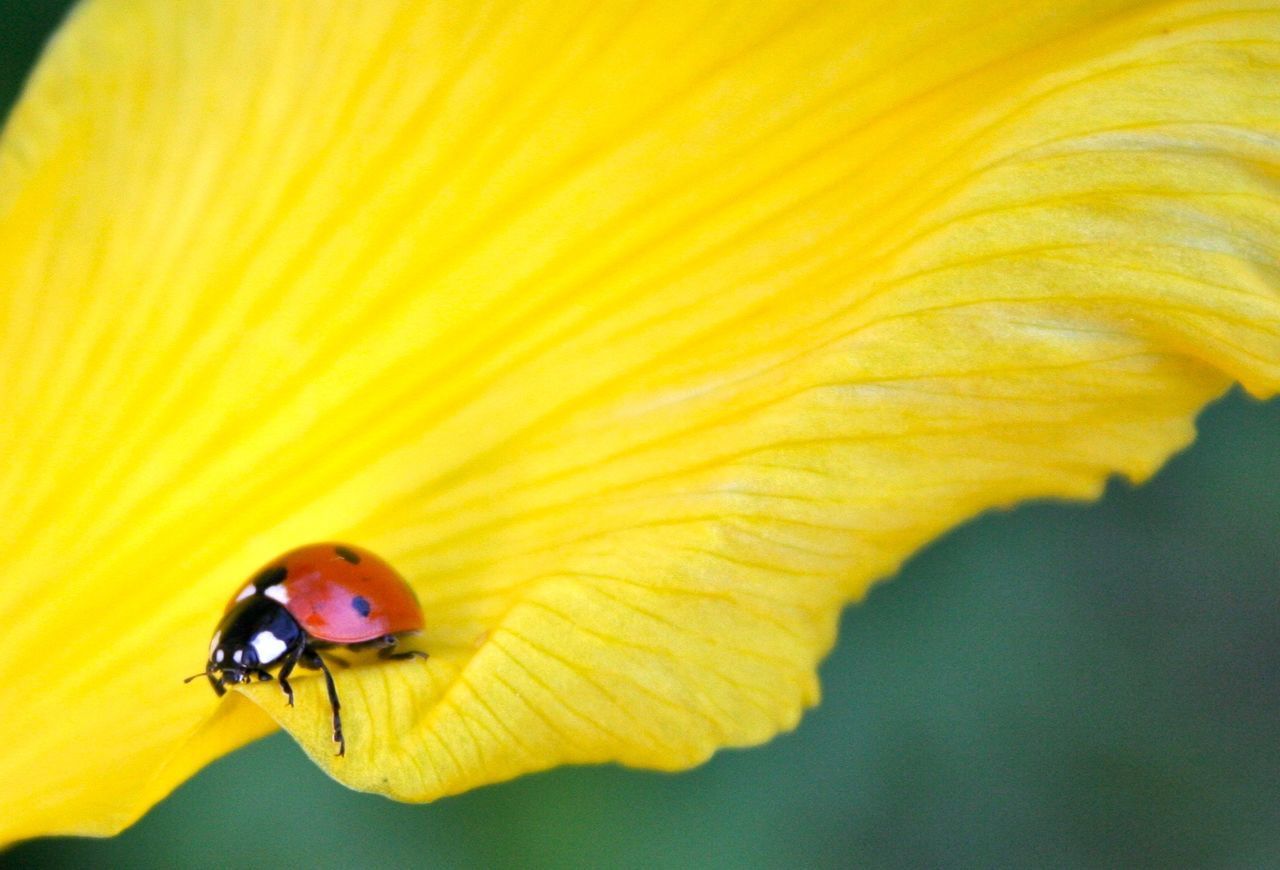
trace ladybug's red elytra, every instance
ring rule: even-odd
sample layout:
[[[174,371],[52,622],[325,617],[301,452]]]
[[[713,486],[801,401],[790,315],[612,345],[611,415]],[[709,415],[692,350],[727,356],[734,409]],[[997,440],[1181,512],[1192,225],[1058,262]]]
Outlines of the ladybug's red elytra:
[[[352,649],[378,649],[380,657],[389,659],[428,658],[422,651],[395,652],[400,637],[423,630],[424,621],[419,603],[411,588],[389,564],[368,550],[342,543],[319,543],[292,550],[264,566],[233,596],[213,634],[206,670],[187,679],[206,675],[218,696],[225,694],[225,685],[273,677],[266,669],[280,666],[277,678],[290,706],[294,697],[288,677],[296,666],[323,671],[333,714],[333,738],[340,756],[345,754],[337,688],[321,651],[340,645]]]

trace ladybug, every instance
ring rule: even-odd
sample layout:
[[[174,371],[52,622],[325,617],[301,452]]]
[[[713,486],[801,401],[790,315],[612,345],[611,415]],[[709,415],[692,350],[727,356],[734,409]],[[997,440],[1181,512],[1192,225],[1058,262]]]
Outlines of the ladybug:
[[[265,565],[233,596],[213,634],[206,670],[186,679],[186,683],[204,674],[219,697],[227,692],[224,685],[273,678],[266,669],[279,666],[277,678],[290,706],[294,699],[289,677],[295,666],[323,671],[333,714],[333,738],[340,756],[346,754],[335,681],[320,651],[340,646],[354,650],[377,649],[382,659],[428,658],[422,651],[396,652],[396,645],[403,636],[423,630],[424,621],[419,603],[411,588],[389,564],[366,549],[339,543],[319,543],[292,550]]]

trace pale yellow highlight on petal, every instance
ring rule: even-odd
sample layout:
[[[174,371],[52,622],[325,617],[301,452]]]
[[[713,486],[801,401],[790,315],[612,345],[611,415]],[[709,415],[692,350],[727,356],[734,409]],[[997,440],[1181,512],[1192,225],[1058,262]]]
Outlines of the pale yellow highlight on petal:
[[[1113,471],[1141,481],[1193,436],[1192,415],[1234,379],[1262,397],[1280,385],[1277,171],[1280,160],[1280,11],[1267,3],[745,4],[230,4],[91,2],[55,42],[0,143],[0,391],[9,406],[0,441],[6,610],[17,616],[0,636],[0,840],[51,832],[107,833],[127,823],[203,763],[280,721],[328,772],[351,786],[420,801],[561,763],[606,760],[674,770],[791,727],[819,694],[813,667],[831,645],[839,610],[931,537],[979,511],[1035,496],[1094,497]],[[378,550],[410,577],[427,611],[429,660],[340,671],[349,756],[334,759],[322,682],[300,677],[292,710],[271,683],[217,705],[208,690],[179,682],[199,665],[223,601],[244,575],[276,552],[315,539],[349,539]]]

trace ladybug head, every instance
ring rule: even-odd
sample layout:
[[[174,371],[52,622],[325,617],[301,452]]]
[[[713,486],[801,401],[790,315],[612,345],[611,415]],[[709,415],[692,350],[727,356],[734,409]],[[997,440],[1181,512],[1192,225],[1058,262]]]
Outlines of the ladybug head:
[[[208,677],[218,695],[225,693],[224,685],[250,681],[255,675],[262,679],[269,679],[269,674],[264,669],[278,663],[288,654],[299,652],[305,644],[306,636],[301,627],[282,605],[271,598],[254,594],[239,602],[226,613],[215,631],[210,645],[209,656],[205,671],[187,680],[203,675]]]

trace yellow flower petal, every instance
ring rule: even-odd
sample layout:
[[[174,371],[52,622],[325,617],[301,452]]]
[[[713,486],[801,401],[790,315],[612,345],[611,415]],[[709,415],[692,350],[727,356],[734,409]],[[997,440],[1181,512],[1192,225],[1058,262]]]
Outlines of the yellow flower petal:
[[[920,5],[752,3],[570,4],[178,4],[158,0],[83,6],[46,56],[0,142],[0,307],[7,420],[1,432],[6,631],[0,634],[0,841],[49,832],[117,831],[206,761],[281,723],[331,775],[355,787],[419,801],[560,763],[610,760],[673,770],[788,729],[819,695],[813,667],[832,642],[838,610],[934,535],[983,509],[1037,496],[1094,497],[1112,471],[1140,480],[1193,437],[1193,413],[1235,379],[1260,396],[1280,385],[1280,296],[1277,292],[1280,16],[1275,5],[1086,3]],[[267,682],[222,702],[179,679],[198,668],[225,597],[255,566],[292,545],[345,538],[382,552],[411,579],[427,611],[429,659],[339,672],[349,755],[334,758],[322,682],[299,677],[295,709]]]

